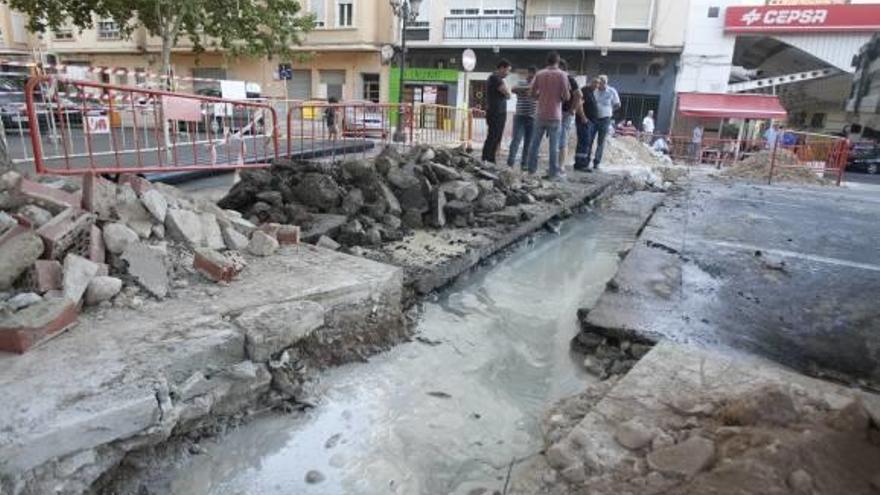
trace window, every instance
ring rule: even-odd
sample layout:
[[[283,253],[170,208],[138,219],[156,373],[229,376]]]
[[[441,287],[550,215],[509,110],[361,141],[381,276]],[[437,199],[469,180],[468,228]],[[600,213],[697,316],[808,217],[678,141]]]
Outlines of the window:
[[[379,74],[371,74],[365,73],[362,74],[363,88],[362,86],[363,99],[377,103],[380,101],[380,78]]]
[[[138,86],[142,86],[146,85],[147,79],[147,74],[145,68],[135,68],[135,84]]]
[[[720,8],[716,6],[712,7],[709,7],[708,12],[708,17],[711,18],[718,18],[720,14]]]
[[[644,43],[647,43],[649,39],[649,35],[650,31],[647,29],[612,29],[612,42]]]
[[[74,39],[73,30],[70,26],[64,26],[57,29],[53,31],[53,41],[71,41]]]
[[[12,34],[13,42],[18,43],[28,43],[28,31],[26,27],[27,22],[25,16],[19,13],[12,13]]]
[[[337,27],[353,27],[353,4],[352,0],[339,0],[337,4]]]
[[[334,97],[341,102],[344,98],[344,89],[346,72],[343,70],[319,70],[319,81],[323,88],[326,98]]]
[[[480,9],[450,9],[450,15],[456,16],[461,15],[480,15]]]
[[[127,86],[129,82],[129,77],[127,72],[123,72],[121,73],[117,73],[116,75],[116,79],[115,84],[122,86]]]
[[[514,9],[484,9],[483,12],[484,15],[514,15],[515,12]],[[471,10],[476,10],[475,8]]]
[[[311,0],[311,8],[310,13],[314,15],[315,21],[315,27],[324,27],[326,22],[325,9],[325,0]]]
[[[653,77],[657,77],[661,76],[663,65],[659,63],[653,63],[648,66],[648,75]]]
[[[620,75],[633,75],[638,74],[638,65],[634,63],[621,63],[618,70]]]
[[[114,40],[120,38],[120,32],[119,27],[115,21],[111,20],[102,20],[98,22],[97,31],[99,41],[100,40]]]

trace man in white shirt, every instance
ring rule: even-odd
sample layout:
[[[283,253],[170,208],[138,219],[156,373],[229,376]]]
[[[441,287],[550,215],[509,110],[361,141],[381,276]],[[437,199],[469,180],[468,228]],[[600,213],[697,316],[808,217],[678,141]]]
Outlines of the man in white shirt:
[[[644,142],[650,143],[655,129],[654,114],[653,110],[649,110],[647,114],[643,119],[642,124],[642,132],[644,136]]]

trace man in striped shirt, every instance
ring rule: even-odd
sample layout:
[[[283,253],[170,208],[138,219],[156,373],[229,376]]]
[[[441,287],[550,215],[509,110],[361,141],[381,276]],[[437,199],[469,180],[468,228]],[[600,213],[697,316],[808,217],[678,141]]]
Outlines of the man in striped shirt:
[[[516,108],[513,123],[512,137],[507,160],[508,166],[513,167],[521,144],[522,144],[521,169],[527,171],[527,160],[534,127],[536,103],[529,89],[537,71],[535,66],[529,67],[526,81],[521,81],[513,91],[517,98]]]

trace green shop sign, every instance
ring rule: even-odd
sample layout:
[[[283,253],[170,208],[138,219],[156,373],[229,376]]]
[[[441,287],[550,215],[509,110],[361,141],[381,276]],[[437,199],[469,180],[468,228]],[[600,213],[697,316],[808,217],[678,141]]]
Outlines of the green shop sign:
[[[454,83],[458,81],[460,71],[453,69],[419,68],[406,68],[404,72],[404,79],[408,82],[450,82]],[[400,93],[400,68],[393,68],[390,70],[389,85],[389,102],[397,103]]]

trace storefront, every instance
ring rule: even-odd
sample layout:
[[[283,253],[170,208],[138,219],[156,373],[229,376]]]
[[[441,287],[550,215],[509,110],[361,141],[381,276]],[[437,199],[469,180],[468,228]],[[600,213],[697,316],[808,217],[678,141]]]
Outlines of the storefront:
[[[405,68],[404,81],[403,101],[407,103],[419,103],[455,106],[457,102],[460,74],[458,70],[449,69],[413,68]],[[400,70],[393,67],[390,71],[389,84],[389,102],[397,102],[400,94]]]

